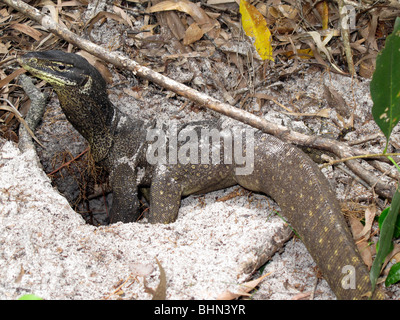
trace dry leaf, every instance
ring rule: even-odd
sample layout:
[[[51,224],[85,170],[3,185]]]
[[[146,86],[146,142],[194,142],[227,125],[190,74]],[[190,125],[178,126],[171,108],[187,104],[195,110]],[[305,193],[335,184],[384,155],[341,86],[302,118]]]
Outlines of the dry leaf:
[[[10,44],[9,41],[6,45],[1,42],[0,43],[0,54],[7,54],[9,51]]]
[[[304,292],[306,293],[301,293],[297,294],[290,299],[292,300],[303,300],[310,297],[312,293],[313,292]]]
[[[329,118],[330,116],[330,109],[328,108],[324,108],[315,113],[306,113],[292,112],[288,112],[280,111],[283,113],[289,115],[303,117],[316,117]]]
[[[272,53],[271,38],[271,34],[268,27],[265,19],[259,11],[253,6],[248,3],[244,0],[240,0],[240,12],[242,16],[242,25],[245,32],[247,36],[256,38],[254,44],[258,53],[263,60],[268,59],[274,61]]]
[[[146,10],[148,13],[152,13],[162,11],[176,10],[188,14],[200,25],[208,23],[210,19],[203,10],[194,3],[187,1],[163,1],[151,7]]]
[[[335,34],[335,30],[328,30],[323,37],[323,41],[321,40],[321,36],[318,32],[314,31],[307,32],[312,38],[314,42],[317,46],[318,50],[325,55],[328,60],[333,68],[341,74],[345,74],[334,62],[331,54],[328,47],[326,47],[329,42]]]
[[[362,238],[356,242],[357,247],[364,262],[368,267],[369,269],[372,265],[372,254],[370,248],[370,247],[366,238]],[[360,221],[356,218],[354,217],[350,217],[349,222],[350,220],[350,225],[354,238],[354,235],[361,234],[364,228]]]
[[[203,30],[199,27],[197,23],[195,22],[190,25],[186,31],[185,34],[183,41],[184,46],[185,45],[188,45],[193,43],[201,39],[204,34]]]
[[[220,294],[217,298],[217,300],[232,300],[237,298],[241,296],[250,296],[249,292],[253,290],[254,290],[265,277],[269,276],[272,272],[271,272],[262,276],[257,279],[247,282],[243,284],[239,285],[240,286],[237,292],[233,293],[227,290]]]
[[[384,262],[382,266],[382,270],[384,269],[389,262],[390,261],[394,259],[398,262],[398,255],[400,252],[400,244],[395,243],[393,247],[393,250],[389,253]],[[389,271],[390,270],[385,270],[385,274],[387,274]]]
[[[360,232],[359,234],[354,234],[354,238],[357,239],[364,237],[368,239],[370,235],[373,222],[374,222],[374,219],[377,213],[376,207],[368,207],[365,211],[365,224],[363,228]]]
[[[157,258],[155,258],[159,268],[160,272],[159,279],[160,279],[159,284],[155,290],[151,288],[147,287],[147,285],[145,279],[144,280],[145,293],[146,292],[152,294],[153,296],[152,300],[166,300],[166,297],[167,283],[165,271],[161,264]]]
[[[123,92],[129,96],[133,97],[137,100],[142,100],[143,102],[142,94],[141,92],[135,91],[129,88],[123,88]]]
[[[324,30],[328,29],[329,19],[329,7],[327,2],[326,1],[322,1],[324,2],[317,3],[316,8],[322,18],[322,29]]]
[[[324,84],[324,92],[325,98],[328,104],[332,109],[336,109],[339,114],[344,117],[348,117],[350,116],[349,107],[348,107],[346,102],[340,93],[334,89],[329,87]]]
[[[21,74],[25,73],[26,71],[25,69],[21,68],[18,69],[9,75],[4,78],[0,80],[0,89],[4,87],[6,85],[11,81]]]
[[[280,5],[276,6],[272,6],[268,8],[268,13],[272,15],[276,19],[284,17],[290,19],[290,20],[294,20],[298,14],[298,10],[295,8],[289,5]]]
[[[11,25],[12,28],[21,32],[31,37],[37,41],[39,41],[42,35],[39,31],[25,24],[22,24],[16,23]]]
[[[116,6],[113,6],[113,11],[120,16],[121,16],[122,19],[127,22],[127,23],[133,30],[133,25],[131,19],[127,13],[122,9]]]
[[[208,33],[209,36],[213,38],[217,37],[219,33],[219,23],[215,20],[211,19],[205,12],[205,11],[194,3],[186,0],[182,0],[178,1],[177,0],[173,1],[164,1],[157,4],[147,9],[146,12],[151,13],[162,11],[176,10],[190,15],[194,20],[197,23],[198,27],[202,29],[203,33]],[[213,28],[216,32],[209,33]]]

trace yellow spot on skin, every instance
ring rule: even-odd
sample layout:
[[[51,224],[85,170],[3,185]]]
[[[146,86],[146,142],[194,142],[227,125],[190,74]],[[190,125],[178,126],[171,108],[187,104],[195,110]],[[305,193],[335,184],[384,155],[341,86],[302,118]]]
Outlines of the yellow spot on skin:
[[[352,259],[353,264],[355,264],[355,265],[359,263],[359,259],[355,256],[353,256]]]

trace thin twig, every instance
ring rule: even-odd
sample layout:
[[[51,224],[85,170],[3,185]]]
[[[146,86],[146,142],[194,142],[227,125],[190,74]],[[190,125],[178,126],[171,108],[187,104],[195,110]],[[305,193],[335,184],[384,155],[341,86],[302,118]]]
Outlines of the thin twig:
[[[86,149],[69,161],[65,163],[64,162],[61,166],[46,175],[50,176],[61,170],[63,168],[69,166],[72,162],[76,161],[76,160],[90,150],[88,146]]]
[[[349,157],[335,160],[331,160],[327,163],[322,166],[325,167],[333,165],[351,160],[358,159],[374,158],[383,157],[396,156],[400,156],[400,153],[381,153],[377,154],[369,154],[354,156]]]
[[[5,98],[0,98],[0,102],[1,101],[7,102],[9,106],[3,105],[5,106],[0,106],[0,109],[3,110],[12,112],[20,123],[23,125],[29,134],[41,147],[45,148],[41,143],[36,137],[33,132],[30,128],[28,124],[24,119],[21,114],[9,100]]]

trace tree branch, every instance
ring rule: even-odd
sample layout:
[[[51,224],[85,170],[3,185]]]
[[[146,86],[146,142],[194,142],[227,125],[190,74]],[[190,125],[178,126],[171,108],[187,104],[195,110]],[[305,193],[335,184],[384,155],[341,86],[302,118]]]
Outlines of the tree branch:
[[[140,77],[153,82],[164,88],[189,99],[203,106],[261,130],[266,133],[274,135],[285,141],[303,146],[307,146],[332,152],[340,158],[352,157],[355,153],[354,150],[345,143],[319,137],[310,136],[290,130],[283,126],[269,122],[262,118],[243,110],[236,108],[180,83],[140,65],[119,52],[110,52],[103,48],[85,39],[80,37],[64,27],[58,24],[48,16],[43,14],[35,8],[27,4],[21,0],[0,0],[2,2],[27,16],[38,23],[47,30],[79,48],[88,52],[120,68],[129,70]],[[386,198],[391,198],[394,193],[394,189],[386,184],[379,181],[379,178],[374,175],[363,168],[357,160],[350,160],[345,162],[347,166],[370,186],[375,188],[376,193]],[[365,154],[367,153],[359,149],[355,154]]]

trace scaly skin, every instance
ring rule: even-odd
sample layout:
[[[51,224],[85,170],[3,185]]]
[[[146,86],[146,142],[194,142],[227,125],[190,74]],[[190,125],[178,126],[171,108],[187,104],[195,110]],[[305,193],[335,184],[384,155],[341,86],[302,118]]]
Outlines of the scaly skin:
[[[110,214],[111,222],[131,222],[137,220],[139,213],[138,188],[150,188],[150,214],[147,219],[152,223],[170,223],[176,220],[182,196],[191,194],[208,192],[238,184],[248,189],[267,194],[273,197],[281,208],[283,213],[298,233],[338,299],[366,299],[371,292],[371,285],[368,271],[359,254],[341,212],[337,200],[326,179],[314,162],[300,150],[270,135],[259,132],[255,132],[254,147],[254,168],[250,174],[242,175],[236,174],[236,169],[242,166],[235,163],[229,164],[211,162],[207,164],[151,164],[147,161],[146,154],[151,143],[146,140],[146,135],[151,126],[140,120],[131,119],[114,107],[107,97],[105,82],[99,73],[83,57],[58,51],[30,52],[19,59],[20,64],[35,76],[49,82],[57,92],[62,109],[73,126],[88,140],[96,162],[105,167],[110,173],[114,199]],[[346,281],[347,270],[353,270],[355,288],[343,288],[342,280]],[[203,125],[194,123],[185,125],[185,129],[201,130],[206,127],[220,129],[216,124]],[[375,291],[373,298],[383,298],[381,291]]]

